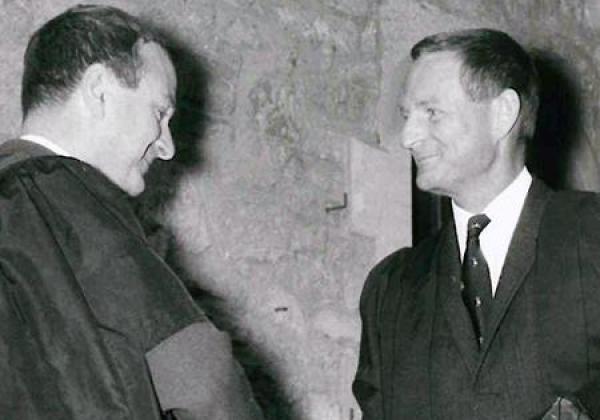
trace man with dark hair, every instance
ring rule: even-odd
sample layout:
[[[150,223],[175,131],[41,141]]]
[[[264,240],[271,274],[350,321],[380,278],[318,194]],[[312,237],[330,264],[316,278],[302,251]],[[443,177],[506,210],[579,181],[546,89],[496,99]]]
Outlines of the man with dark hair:
[[[410,151],[417,167],[416,183],[420,189],[451,197],[453,214],[437,234],[410,248],[402,249],[385,258],[370,272],[361,297],[362,335],[359,364],[353,390],[367,420],[422,419],[600,419],[600,200],[597,194],[576,192],[553,192],[541,181],[531,176],[525,166],[525,147],[534,132],[538,102],[537,74],[531,58],[517,42],[499,30],[477,29],[432,35],[415,44],[411,52],[413,62],[406,79],[401,108],[405,120],[401,137],[403,146]]]
[[[232,356],[229,337],[216,329],[196,306],[182,283],[149,245],[127,199],[144,191],[144,175],[154,159],[171,159],[175,151],[168,124],[174,110],[176,79],[173,65],[160,39],[143,27],[137,19],[114,7],[76,6],[49,21],[32,36],[26,52],[22,91],[23,135],[0,146],[0,378],[0,419],[214,419],[233,420],[262,418],[240,368]]]

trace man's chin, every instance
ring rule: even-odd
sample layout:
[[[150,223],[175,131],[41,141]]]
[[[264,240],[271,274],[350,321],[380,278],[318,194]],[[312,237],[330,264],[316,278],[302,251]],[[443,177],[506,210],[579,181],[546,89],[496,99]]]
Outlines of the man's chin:
[[[418,172],[416,179],[416,184],[418,188],[422,191],[434,193],[436,189],[437,184],[432,178],[426,174],[419,174]]]
[[[133,189],[135,190],[125,191],[132,197],[136,197],[142,194],[145,189],[145,186],[140,187],[142,188]]]
[[[140,195],[145,189],[145,183],[143,179],[142,177],[142,179],[137,181],[138,182],[133,182],[126,185],[121,185],[121,189],[123,189],[128,195],[132,197],[136,197]]]

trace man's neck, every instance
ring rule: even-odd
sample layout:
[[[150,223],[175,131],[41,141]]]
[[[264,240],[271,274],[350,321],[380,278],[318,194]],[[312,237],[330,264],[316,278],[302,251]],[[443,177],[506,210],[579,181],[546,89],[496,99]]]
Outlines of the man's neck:
[[[82,136],[81,118],[76,117],[76,112],[70,113],[66,105],[64,108],[46,108],[42,111],[35,111],[24,120],[22,128],[21,135],[31,135],[38,136],[51,142],[56,149],[66,151],[67,155],[87,162],[85,154],[92,150],[93,140],[90,136],[94,133],[93,129],[85,129],[86,135]]]
[[[510,205],[511,200],[517,196],[525,195],[528,189],[532,179],[531,174],[524,166],[517,176],[501,191],[497,194],[483,207],[477,210],[473,210],[463,207],[456,201],[452,199],[452,205],[453,211],[458,211],[469,217],[479,213],[486,213],[490,211],[498,209],[498,203],[500,203],[500,207],[505,207]],[[518,189],[518,193],[514,191]]]
[[[49,150],[57,155],[62,156],[69,157],[73,157],[72,153],[60,146],[53,140],[43,136],[38,135],[34,133],[24,133],[20,135],[20,139],[33,143],[37,144]]]
[[[515,164],[508,170],[501,171],[497,173],[489,175],[484,179],[479,179],[476,185],[465,186],[462,191],[450,195],[454,203],[463,209],[471,213],[475,214],[480,212],[514,181],[524,168],[524,164]]]

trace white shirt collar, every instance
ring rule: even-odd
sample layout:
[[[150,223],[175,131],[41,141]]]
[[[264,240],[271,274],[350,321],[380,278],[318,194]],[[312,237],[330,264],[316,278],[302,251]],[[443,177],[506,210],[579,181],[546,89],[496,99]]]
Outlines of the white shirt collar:
[[[490,202],[482,212],[490,218],[491,222],[481,233],[480,240],[482,251],[488,263],[492,285],[492,289],[495,293],[510,243],[525,201],[529,188],[532,182],[532,177],[528,170],[524,167],[519,175],[498,195]],[[473,214],[461,208],[452,200],[452,206],[461,259],[465,251],[468,220]]]
[[[35,143],[48,149],[58,155],[68,157],[73,157],[73,155],[68,152],[64,149],[45,137],[39,135],[29,134],[20,135],[20,139]]]

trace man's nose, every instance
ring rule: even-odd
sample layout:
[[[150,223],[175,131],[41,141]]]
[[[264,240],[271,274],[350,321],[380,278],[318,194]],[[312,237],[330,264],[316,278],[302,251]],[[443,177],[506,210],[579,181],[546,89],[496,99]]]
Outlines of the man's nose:
[[[161,137],[157,141],[155,144],[156,152],[156,156],[160,159],[164,160],[168,160],[172,159],[175,153],[175,148],[171,133],[169,128],[166,128],[162,133]]]
[[[425,131],[425,126],[424,122],[418,114],[412,113],[405,118],[405,121],[403,127],[401,131],[401,143],[404,148],[408,149],[412,149],[416,143],[417,143],[423,138]]]

